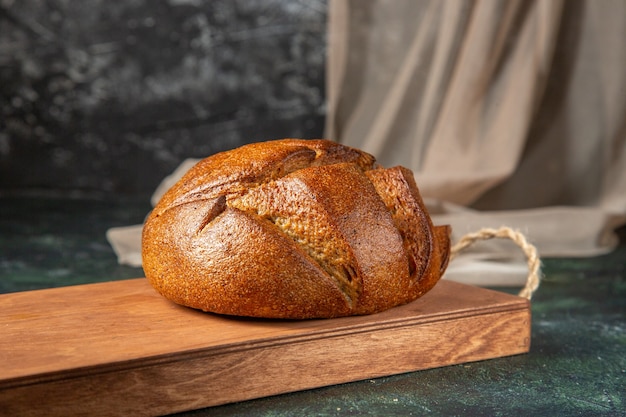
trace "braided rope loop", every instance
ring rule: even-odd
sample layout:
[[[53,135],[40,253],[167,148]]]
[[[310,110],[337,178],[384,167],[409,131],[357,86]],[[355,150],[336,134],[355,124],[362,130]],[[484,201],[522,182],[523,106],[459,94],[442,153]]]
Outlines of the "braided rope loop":
[[[465,234],[451,249],[451,260],[462,251],[478,241],[500,238],[510,239],[520,247],[526,256],[529,273],[524,288],[519,292],[519,296],[531,300],[532,296],[539,286],[540,280],[540,272],[541,264],[536,247],[529,243],[521,232],[507,227],[502,227],[498,229],[488,228],[484,228],[476,232]]]

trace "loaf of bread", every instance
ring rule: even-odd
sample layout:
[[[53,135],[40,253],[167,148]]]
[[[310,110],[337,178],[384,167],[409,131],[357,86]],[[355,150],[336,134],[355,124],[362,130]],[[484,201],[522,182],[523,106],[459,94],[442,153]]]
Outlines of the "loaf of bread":
[[[159,293],[178,304],[220,314],[269,318],[325,318],[376,313],[414,300],[433,288],[447,267],[450,246],[448,226],[434,226],[424,206],[411,171],[401,167],[386,169],[376,163],[374,157],[362,151],[325,140],[284,139],[247,145],[203,159],[181,178],[162,198],[145,221],[142,239],[143,266],[147,279]]]

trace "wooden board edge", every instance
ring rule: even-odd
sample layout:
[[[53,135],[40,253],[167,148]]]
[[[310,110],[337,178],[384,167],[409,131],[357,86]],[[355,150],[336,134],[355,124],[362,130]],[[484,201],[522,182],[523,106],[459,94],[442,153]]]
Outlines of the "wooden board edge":
[[[530,311],[530,304],[528,300],[518,297],[513,297],[512,301],[503,305],[494,306],[490,305],[469,311],[462,310],[453,313],[429,314],[425,316],[413,315],[393,317],[380,321],[376,320],[368,321],[355,325],[347,325],[334,328],[314,329],[303,334],[290,334],[270,337],[265,339],[256,339],[251,342],[246,341],[205,348],[201,348],[139,358],[130,360],[52,372],[0,380],[0,391],[25,386],[52,383],[58,380],[62,380],[102,374],[131,371],[136,368],[159,366],[166,366],[172,363],[198,360],[202,358],[243,353],[250,350],[269,349],[278,348],[283,345],[305,343],[311,341],[318,342],[325,339],[356,336],[362,333],[372,334],[389,330],[398,330],[458,320],[468,317],[488,316]],[[235,318],[235,320],[247,320],[244,318]],[[352,320],[348,316],[346,320]]]
[[[0,408],[12,415],[74,415],[87,413],[91,415],[161,415],[359,380],[525,353],[530,349],[530,308],[457,318],[413,326],[396,326],[370,332],[366,331],[323,338],[292,340],[288,343],[277,343],[258,349],[254,347],[205,355],[197,352],[166,361],[140,364],[134,367],[80,375],[59,380],[18,386],[0,391]]]

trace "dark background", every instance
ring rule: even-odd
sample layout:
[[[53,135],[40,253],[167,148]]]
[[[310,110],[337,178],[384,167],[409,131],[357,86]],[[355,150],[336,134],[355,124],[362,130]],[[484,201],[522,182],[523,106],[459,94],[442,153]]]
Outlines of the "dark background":
[[[47,1],[43,0],[0,0],[0,195],[28,194],[147,195],[186,157],[202,157],[250,142],[288,137],[322,137],[325,110],[324,81],[326,42],[326,1],[182,0],[156,1],[139,0],[119,2],[96,0]]]

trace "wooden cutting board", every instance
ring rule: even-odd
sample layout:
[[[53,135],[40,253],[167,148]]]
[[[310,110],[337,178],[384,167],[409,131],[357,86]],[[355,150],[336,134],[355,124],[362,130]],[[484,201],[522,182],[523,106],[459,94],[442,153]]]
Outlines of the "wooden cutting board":
[[[527,299],[444,280],[425,296],[412,303],[375,315],[324,320],[287,321],[234,318],[209,314],[175,305],[157,294],[144,279],[128,280],[0,295],[0,414],[25,416],[32,415],[160,415],[329,385],[528,352],[530,344],[530,308]]]

